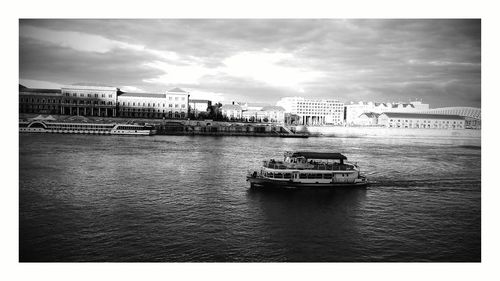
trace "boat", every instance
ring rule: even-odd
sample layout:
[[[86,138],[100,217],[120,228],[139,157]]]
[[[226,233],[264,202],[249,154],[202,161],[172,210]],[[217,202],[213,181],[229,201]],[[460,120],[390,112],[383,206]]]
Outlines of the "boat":
[[[153,126],[149,125],[129,124],[101,123],[79,123],[57,122],[35,121],[29,122],[19,122],[19,132],[36,133],[51,133],[74,134],[86,134],[109,135],[153,135],[157,133]]]
[[[263,161],[262,165],[258,171],[249,171],[247,175],[247,180],[251,187],[270,187],[293,188],[325,188],[348,187],[366,187],[368,184],[368,180],[360,174],[360,170],[357,163],[347,163],[347,157],[340,153],[320,152],[311,152],[299,151],[297,152],[285,152],[283,161],[277,161],[273,159]]]

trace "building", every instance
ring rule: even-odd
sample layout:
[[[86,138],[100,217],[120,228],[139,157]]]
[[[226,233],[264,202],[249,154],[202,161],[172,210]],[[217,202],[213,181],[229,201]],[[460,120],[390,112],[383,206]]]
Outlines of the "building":
[[[209,112],[210,107],[212,106],[212,102],[209,100],[194,99],[190,99],[189,102],[189,111],[195,116],[193,117],[198,117],[200,113],[203,113],[208,114]]]
[[[61,114],[61,103],[62,97],[60,89],[34,89],[28,88],[22,85],[19,85],[19,112],[22,113],[54,114]]]
[[[242,117],[242,110],[241,106],[233,104],[226,104],[221,107],[220,110],[223,116],[224,116],[231,120],[237,119],[241,119]]]
[[[113,117],[117,117],[117,97],[120,89],[114,87],[91,84],[75,84],[62,87],[61,91],[62,97],[61,110],[61,114],[66,115],[92,116]]]
[[[362,125],[363,120],[359,119],[363,113],[375,113],[380,114],[386,112],[390,112],[415,113],[429,109],[429,104],[424,104],[420,101],[415,101],[407,103],[383,103],[365,102],[361,101],[357,103],[352,102],[345,106],[345,123],[348,125]]]
[[[118,102],[119,116],[122,117],[149,118],[161,118],[166,117],[175,116],[175,110],[172,114],[172,109],[167,102],[166,95],[157,93],[137,93],[127,92],[125,93],[121,93],[118,97]],[[176,115],[180,115],[178,111]]]
[[[257,103],[239,102],[235,102],[234,104],[241,106],[242,110],[245,111],[259,111],[263,109],[264,107],[271,106],[271,104],[265,103]]]
[[[413,113],[386,112],[381,114],[378,118],[378,124],[390,128],[415,128],[438,129],[465,129],[465,117],[456,115],[431,114]]]
[[[303,125],[321,125],[325,124],[336,125],[341,125],[344,121],[344,104],[338,100],[332,99],[306,99],[302,97],[286,97],[278,101],[276,105],[283,107],[287,113],[290,113],[299,116],[299,123]]]
[[[481,129],[481,109],[473,107],[442,107],[444,108],[439,108],[424,110],[419,113],[432,114],[437,114],[456,115],[465,117],[465,127],[469,129]]]
[[[90,84],[76,84],[62,87],[61,90],[49,89],[30,89],[20,85],[19,90],[20,99],[19,104],[19,111],[22,113],[39,113],[86,116],[117,117],[154,118],[187,118],[189,107],[189,94],[181,89],[175,88],[165,93],[132,93],[122,92],[119,88],[107,86]]]
[[[371,112],[367,112],[361,114],[358,119],[358,125],[365,126],[373,126],[378,124],[378,118],[380,114],[375,113]]]
[[[165,93],[137,93],[121,92],[118,97],[119,116],[126,117],[153,118],[166,118],[170,119],[187,118],[188,114],[189,94],[179,88],[175,88]]]
[[[278,123],[284,123],[285,119],[285,110],[283,107],[279,106],[266,106],[261,109],[261,111],[265,113],[266,117],[269,121],[269,122]]]
[[[264,122],[281,123],[285,123],[285,111],[283,107],[277,106],[265,106],[258,110],[248,110],[242,111],[242,117],[245,121],[254,122]]]

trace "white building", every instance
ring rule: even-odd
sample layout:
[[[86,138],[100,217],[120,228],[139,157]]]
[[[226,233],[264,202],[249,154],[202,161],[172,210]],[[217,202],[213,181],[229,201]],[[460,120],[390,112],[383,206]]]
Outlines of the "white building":
[[[119,116],[128,117],[162,118],[186,118],[188,113],[189,94],[181,89],[176,88],[165,93],[138,93],[124,92],[120,93],[117,99],[117,103],[119,111]]]
[[[415,128],[438,129],[465,129],[465,117],[454,115],[430,114],[408,113],[388,112],[381,114],[378,118],[378,124],[390,128]]]
[[[230,119],[238,119],[242,118],[242,110],[241,106],[237,105],[230,104],[226,104],[221,107],[220,110],[223,116],[225,116]]]
[[[296,114],[300,119],[299,123],[305,125],[322,125],[324,124],[339,125],[343,124],[344,118],[344,104],[338,100],[332,99],[308,99],[301,97],[286,97],[278,101],[276,105],[283,107],[287,113]]]
[[[62,114],[71,115],[94,116],[115,117],[117,114],[116,110],[117,106],[116,102],[119,89],[114,87],[85,83],[80,84],[68,85],[61,88],[62,99],[61,104],[62,108],[61,110]]]
[[[285,111],[283,107],[279,106],[265,106],[258,110],[246,110],[242,111],[242,118],[248,121],[265,122],[280,123],[284,123],[285,119]]]
[[[429,109],[429,105],[423,103],[419,101],[415,101],[408,103],[383,103],[365,102],[361,101],[357,103],[352,102],[345,106],[346,116],[345,121],[347,125],[360,125],[364,121],[359,118],[364,113],[371,113],[369,112],[380,114],[386,112],[416,113],[422,111]]]

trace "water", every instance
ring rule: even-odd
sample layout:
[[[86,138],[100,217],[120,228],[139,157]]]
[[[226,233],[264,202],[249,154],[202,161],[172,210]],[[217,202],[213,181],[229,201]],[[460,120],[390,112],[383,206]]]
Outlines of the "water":
[[[254,262],[283,261],[481,261],[481,149],[479,140],[343,138],[282,139],[278,138],[161,136],[146,137],[20,134],[19,212],[20,261],[151,261],[174,262],[194,261],[225,262],[250,261]],[[343,152],[352,162],[356,161],[373,184],[367,189],[265,191],[249,189],[245,177],[247,169],[257,168],[261,160],[268,158],[280,159],[284,150],[301,150]]]

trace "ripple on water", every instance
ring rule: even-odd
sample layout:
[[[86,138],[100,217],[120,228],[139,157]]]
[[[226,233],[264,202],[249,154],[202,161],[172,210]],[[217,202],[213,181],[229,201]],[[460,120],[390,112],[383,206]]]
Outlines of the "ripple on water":
[[[229,137],[152,136],[145,137],[45,135],[20,135],[20,200],[19,205],[20,261],[334,261],[480,261],[481,149],[476,143],[448,140],[360,138],[319,138],[297,139]],[[246,170],[257,167],[261,160],[268,158],[280,159],[286,150],[334,151],[346,154],[351,161],[357,162],[372,183],[367,189],[322,191],[280,191],[250,190],[245,180]]]

